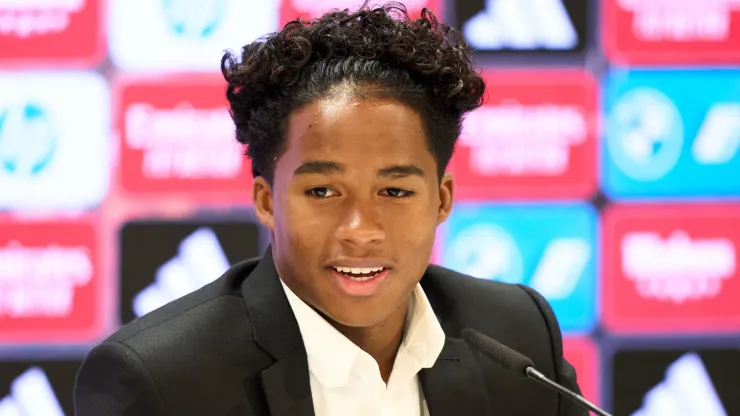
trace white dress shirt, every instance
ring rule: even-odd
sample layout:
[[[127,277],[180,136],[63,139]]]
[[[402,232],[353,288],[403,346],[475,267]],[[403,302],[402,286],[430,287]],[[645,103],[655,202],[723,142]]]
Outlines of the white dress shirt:
[[[376,361],[337,330],[283,284],[284,289],[299,326],[307,354],[314,411],[317,416],[427,416],[428,412],[419,383],[417,373],[423,368],[429,368],[433,366],[444,345],[445,335],[420,285],[413,291],[405,332],[387,386],[382,378]]]

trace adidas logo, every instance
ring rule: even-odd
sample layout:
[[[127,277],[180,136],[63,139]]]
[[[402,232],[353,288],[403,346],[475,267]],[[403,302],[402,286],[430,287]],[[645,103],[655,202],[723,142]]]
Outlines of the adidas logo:
[[[711,380],[699,356],[694,353],[689,353],[682,356],[668,367],[665,379],[646,394],[642,407],[631,416],[663,416],[667,415],[678,416],[727,416]]]
[[[180,243],[177,256],[168,261],[157,270],[154,283],[148,286],[133,298],[133,310],[138,318],[172,301],[188,294],[219,278],[230,266],[216,235],[210,228],[200,228],[188,236]]]
[[[487,0],[485,9],[475,15],[463,24],[463,33],[468,42],[473,48],[483,50],[511,49],[518,50],[530,50],[542,48],[553,50],[567,50],[576,47],[579,41],[579,37],[564,5],[561,0]]]
[[[12,382],[9,395],[0,400],[0,416],[65,416],[65,415],[45,374],[39,367],[32,367],[22,374]]]

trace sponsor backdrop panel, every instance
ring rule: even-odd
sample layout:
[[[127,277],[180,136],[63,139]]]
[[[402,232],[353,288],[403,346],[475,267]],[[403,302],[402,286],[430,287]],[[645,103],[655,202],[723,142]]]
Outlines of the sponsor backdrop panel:
[[[279,4],[275,1],[212,0],[204,1],[174,0],[108,0],[108,11],[106,19],[109,28],[107,43],[110,60],[117,68],[127,71],[202,71],[213,72],[218,71],[223,50],[227,49],[238,52],[244,44],[276,29]]]
[[[255,222],[242,220],[238,221],[172,221],[151,219],[147,221],[132,221],[123,225],[120,232],[120,294],[121,322],[126,323],[211,282],[220,276],[233,264],[260,255],[260,229]]]
[[[566,336],[563,340],[563,349],[565,358],[572,364],[575,369],[578,376],[578,381],[582,394],[594,403],[599,403],[600,401],[599,359],[599,354],[597,348],[592,340],[588,337]]]
[[[73,400],[72,392],[76,373],[82,360],[36,361],[17,360],[19,361],[8,361],[0,363],[0,414],[7,415],[62,416],[69,416],[74,415]]]
[[[616,332],[668,333],[740,331],[740,278],[738,264],[740,260],[740,204],[708,205],[611,205],[604,214],[602,279],[603,315],[605,326]]]
[[[104,15],[107,5],[107,0],[25,0],[19,1],[5,0],[0,3],[0,59],[0,63],[3,67],[34,68],[90,68],[100,63],[106,55],[105,40],[106,21]]]
[[[29,343],[88,342],[96,340],[106,322],[104,288],[113,276],[104,276],[101,269],[99,242],[96,229],[100,225],[96,218],[68,219],[22,221],[0,220],[0,342],[7,344]]]
[[[604,390],[606,401],[610,402],[615,415],[682,415],[727,416],[740,414],[740,397],[736,394],[739,388],[737,374],[740,369],[740,345],[737,339],[723,338],[699,340],[680,338],[667,338],[651,342],[646,339],[619,341],[604,354],[604,372],[611,374],[611,386]]]
[[[529,54],[533,52],[554,55],[569,55],[581,53],[587,48],[587,29],[589,10],[595,2],[587,0],[492,1],[488,0],[466,0],[453,2],[455,19],[450,22],[461,31],[470,45],[482,54]]]
[[[674,199],[739,197],[740,193],[740,70],[734,69],[712,68],[713,69],[631,70],[619,69],[611,72],[604,78],[605,135],[602,145],[602,175],[604,191],[611,197],[617,199]]]
[[[586,199],[597,191],[595,150],[597,138],[597,88],[595,78],[586,70],[541,68],[537,70],[512,70],[485,71],[483,75],[490,89],[485,105],[472,113],[465,119],[463,130],[450,170],[458,180],[456,200],[527,199],[537,200],[560,199]]]
[[[105,78],[94,72],[12,72],[2,71],[0,75],[0,157],[0,210],[30,210],[73,211],[90,209],[102,203],[109,190],[110,163],[112,156],[110,134],[110,102],[109,87]]]
[[[190,74],[186,75],[148,77],[144,76],[122,77],[115,81],[115,124],[120,140],[119,184],[125,192],[135,195],[187,194],[207,198],[208,194],[232,194],[234,199],[250,192],[251,164],[243,155],[242,146],[234,138],[234,125],[228,112],[223,76],[211,74]]]
[[[457,207],[438,233],[431,261],[481,278],[530,285],[550,301],[564,331],[564,352],[578,372],[584,395],[620,415],[695,414],[721,416],[739,413],[736,395],[739,355],[712,342],[717,338],[740,339],[740,86],[740,8],[732,1],[693,2],[656,0],[402,0],[416,18],[424,7],[432,7],[439,19],[454,24],[473,47],[490,90],[484,106],[468,116],[449,170],[455,176]],[[125,323],[214,280],[231,265],[262,253],[267,235],[251,213],[251,165],[236,142],[225,99],[219,61],[224,50],[239,52],[244,44],[299,17],[306,19],[332,8],[356,7],[362,0],[57,0],[0,1],[0,390],[0,405],[29,416],[71,415],[71,387],[78,362],[91,345]],[[34,362],[33,358],[63,354],[75,360]],[[681,338],[668,346],[666,337]]]
[[[740,8],[734,0],[711,1],[698,3],[687,1],[642,0],[638,1],[610,0],[601,0],[601,16],[603,29],[600,31],[605,53],[611,61],[619,64],[646,65],[693,65],[724,64],[737,65],[740,61]]]
[[[281,27],[286,24],[299,18],[306,20],[320,15],[327,11],[338,9],[341,10],[346,8],[353,9],[365,3],[365,0],[274,0],[272,1],[264,2],[279,6],[279,26]],[[404,4],[412,17],[417,18],[424,8],[428,8],[441,18],[443,15],[444,0],[406,0],[399,2]],[[370,2],[370,4],[379,4],[384,3],[383,1]]]
[[[595,326],[597,317],[596,305],[597,219],[595,210],[587,204],[485,205],[467,203],[459,205],[445,224],[438,242],[441,254],[438,264],[481,278],[526,285],[536,289],[549,300],[564,332],[588,332]]]

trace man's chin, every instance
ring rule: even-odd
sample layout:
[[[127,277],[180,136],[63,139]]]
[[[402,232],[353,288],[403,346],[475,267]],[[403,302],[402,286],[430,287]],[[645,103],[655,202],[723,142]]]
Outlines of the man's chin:
[[[319,311],[319,314],[331,324],[336,327],[355,328],[366,328],[375,327],[381,325],[392,315],[393,311],[389,311],[386,313],[379,313],[378,307],[359,307],[355,305],[349,306],[338,308],[330,308],[325,312]]]

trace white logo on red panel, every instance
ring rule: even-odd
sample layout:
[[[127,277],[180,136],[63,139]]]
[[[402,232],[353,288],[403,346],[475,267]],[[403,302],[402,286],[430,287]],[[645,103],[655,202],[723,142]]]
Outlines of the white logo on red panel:
[[[352,11],[363,5],[364,0],[281,0],[288,3],[299,13],[306,13],[313,17],[316,17],[328,11],[337,9],[339,10],[348,9]],[[406,6],[407,10],[419,10],[427,6],[429,0],[406,0],[402,2]]]
[[[740,3],[736,0],[712,0],[699,2],[690,0],[606,0],[603,8],[605,48],[610,59],[625,63],[653,63],[666,64],[689,63],[699,64],[722,63],[735,63],[740,56],[740,50],[737,46],[740,42]]]
[[[0,342],[39,342],[44,343],[61,341],[86,342],[99,335],[99,331],[107,319],[100,312],[102,299],[100,295],[101,282],[98,267],[96,224],[86,220],[75,221],[45,222],[9,222],[0,224]]]
[[[86,4],[86,0],[0,0],[0,36],[7,35],[23,38],[60,33],[68,29],[70,24],[70,16],[83,10]]]
[[[580,107],[569,105],[558,105],[546,103],[534,105],[525,105],[515,102],[507,102],[500,105],[483,107],[471,113],[465,120],[464,132],[459,140],[461,144],[470,148],[469,168],[476,174],[485,175],[562,175],[568,172],[572,147],[583,144],[588,139],[589,133],[586,116]]]
[[[128,105],[124,114],[126,146],[132,150],[141,151],[143,155],[142,174],[147,179],[163,179],[234,178],[241,174],[243,157],[235,139],[231,139],[234,133],[233,123],[227,111],[223,108],[195,108],[190,102],[184,101],[173,108],[158,108],[147,102],[135,102]]]
[[[604,239],[602,300],[604,323],[613,331],[677,332],[740,329],[740,267],[740,206],[735,204],[688,205],[618,205],[609,207],[604,214],[603,235]]]
[[[229,192],[236,198],[248,194],[251,175],[251,166],[242,146],[235,138],[234,124],[229,114],[225,97],[223,80],[216,77],[205,76],[173,79],[163,82],[156,80],[126,81],[118,88],[119,112],[117,119],[121,132],[121,178],[123,186],[127,191],[147,193],[170,192],[198,193]]]
[[[737,252],[733,241],[727,238],[692,238],[685,230],[677,230],[665,239],[658,233],[650,232],[629,232],[622,240],[622,267],[627,278],[634,281],[637,290],[642,297],[679,303],[713,298],[721,294],[723,282],[732,278],[737,274],[736,264]]]
[[[340,10],[349,9],[351,13],[364,4],[364,0],[276,0],[280,5],[280,27],[299,18],[306,20],[315,18],[327,12],[334,10]],[[423,8],[429,8],[441,20],[440,0],[406,0],[399,3],[403,3],[412,19],[418,18]],[[372,7],[385,3],[370,1],[368,5]]]
[[[553,71],[549,73],[502,71],[491,71],[483,74],[490,92],[486,105],[474,111],[466,117],[455,155],[451,160],[450,169],[458,180],[457,197],[463,200],[479,200],[499,198],[589,198],[596,188],[595,137],[596,88],[594,78],[584,71]]]
[[[0,0],[0,59],[14,66],[56,68],[61,64],[68,68],[72,64],[76,67],[93,67],[102,57],[104,52],[100,14],[102,0]]]
[[[728,39],[730,32],[731,12],[740,10],[740,2],[733,0],[716,0],[697,2],[690,0],[618,0],[619,8],[633,13],[632,29],[635,35],[640,39],[652,41],[671,41],[676,42],[699,41],[723,41]]]
[[[94,267],[88,248],[83,246],[62,246],[56,245],[27,247],[18,241],[11,241],[0,248],[0,317],[21,318],[44,317],[65,317],[70,315],[74,306],[74,295],[77,288],[89,285],[94,275]]]

